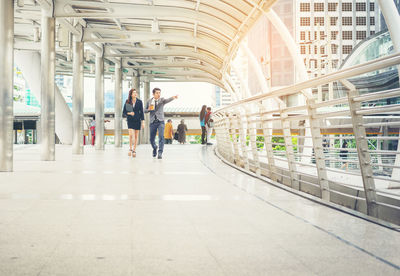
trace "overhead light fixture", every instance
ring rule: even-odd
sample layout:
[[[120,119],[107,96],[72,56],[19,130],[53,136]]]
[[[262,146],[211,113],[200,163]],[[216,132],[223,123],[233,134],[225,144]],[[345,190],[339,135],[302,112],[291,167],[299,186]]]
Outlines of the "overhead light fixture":
[[[85,51],[85,58],[86,62],[89,62],[91,58],[90,53],[90,52],[87,48]]]
[[[66,54],[67,61],[71,61],[72,59],[72,54],[70,50],[67,50],[67,56]]]
[[[24,0],[17,0],[17,6],[21,8],[24,7]]]
[[[35,42],[39,42],[40,38],[40,31],[39,26],[34,26],[33,29],[33,41]]]

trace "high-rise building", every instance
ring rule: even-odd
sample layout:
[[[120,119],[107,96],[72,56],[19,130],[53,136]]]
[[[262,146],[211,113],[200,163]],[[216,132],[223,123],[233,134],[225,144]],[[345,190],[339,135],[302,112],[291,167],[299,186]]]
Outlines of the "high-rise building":
[[[270,87],[277,87],[290,85],[295,82],[295,70],[293,61],[285,44],[280,35],[279,31],[270,23],[266,17],[262,17],[248,34],[248,45],[261,65],[265,76],[268,82]],[[272,9],[280,18],[288,29],[290,33],[294,36],[294,6],[296,1],[290,0],[280,0],[275,3]],[[262,90],[260,86],[255,78],[255,74],[253,68],[249,67],[249,88],[252,93]]]
[[[224,90],[217,86],[215,86],[215,107],[217,108],[227,106],[234,102],[233,101],[232,95],[228,92]]]
[[[327,61],[332,60],[332,69],[338,68],[343,61],[358,43],[376,32],[380,30],[380,13],[379,8],[375,0],[341,0],[337,1],[327,0],[297,0],[295,6],[296,26],[295,35],[297,43],[300,45],[300,51],[305,60],[306,66],[312,76],[318,76],[318,71],[322,66],[322,73],[326,73],[328,68]],[[322,64],[318,63],[322,60]]]

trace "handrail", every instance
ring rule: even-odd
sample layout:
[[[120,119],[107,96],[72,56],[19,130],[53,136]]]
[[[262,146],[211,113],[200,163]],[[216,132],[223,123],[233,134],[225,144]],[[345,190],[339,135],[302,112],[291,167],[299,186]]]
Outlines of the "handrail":
[[[268,93],[265,93],[244,99],[231,104],[231,105],[220,108],[215,111],[215,113],[218,113],[246,103],[276,97],[296,94],[300,91],[325,84],[331,82],[338,81],[343,79],[347,79],[355,76],[364,74],[369,72],[378,70],[383,68],[392,66],[400,64],[400,53],[397,53],[361,64],[360,64],[328,74],[318,77],[286,87],[274,90]]]

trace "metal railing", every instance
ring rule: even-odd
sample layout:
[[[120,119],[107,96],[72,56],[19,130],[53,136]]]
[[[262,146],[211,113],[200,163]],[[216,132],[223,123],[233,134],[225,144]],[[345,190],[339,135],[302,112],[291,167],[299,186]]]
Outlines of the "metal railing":
[[[389,56],[332,73],[290,86],[241,100],[214,112],[218,154],[225,160],[248,171],[268,178],[275,182],[318,197],[325,201],[342,205],[374,217],[400,225],[400,152],[399,145],[400,111],[400,89],[396,89],[367,93],[361,93],[348,79],[391,66],[400,65],[400,53]],[[311,92],[319,86],[327,85],[333,82],[341,83],[344,87],[346,96],[318,102]],[[286,106],[286,98],[298,96],[298,104],[294,106]]]

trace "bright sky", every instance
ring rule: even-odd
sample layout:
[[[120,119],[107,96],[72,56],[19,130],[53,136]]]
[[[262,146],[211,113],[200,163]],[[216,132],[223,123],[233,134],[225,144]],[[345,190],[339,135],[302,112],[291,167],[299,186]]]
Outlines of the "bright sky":
[[[150,92],[155,87],[161,88],[161,96],[165,98],[179,94],[179,99],[174,101],[169,105],[177,107],[195,107],[204,105],[210,106],[214,106],[215,102],[215,86],[207,83],[193,82],[157,82],[153,83],[150,83]],[[95,107],[95,78],[85,78],[84,87],[84,101],[85,107]],[[105,91],[114,90],[114,83],[109,79],[105,79]],[[129,90],[128,85],[128,81],[123,81],[123,91],[125,95]],[[143,87],[141,87],[141,91],[143,91]]]

